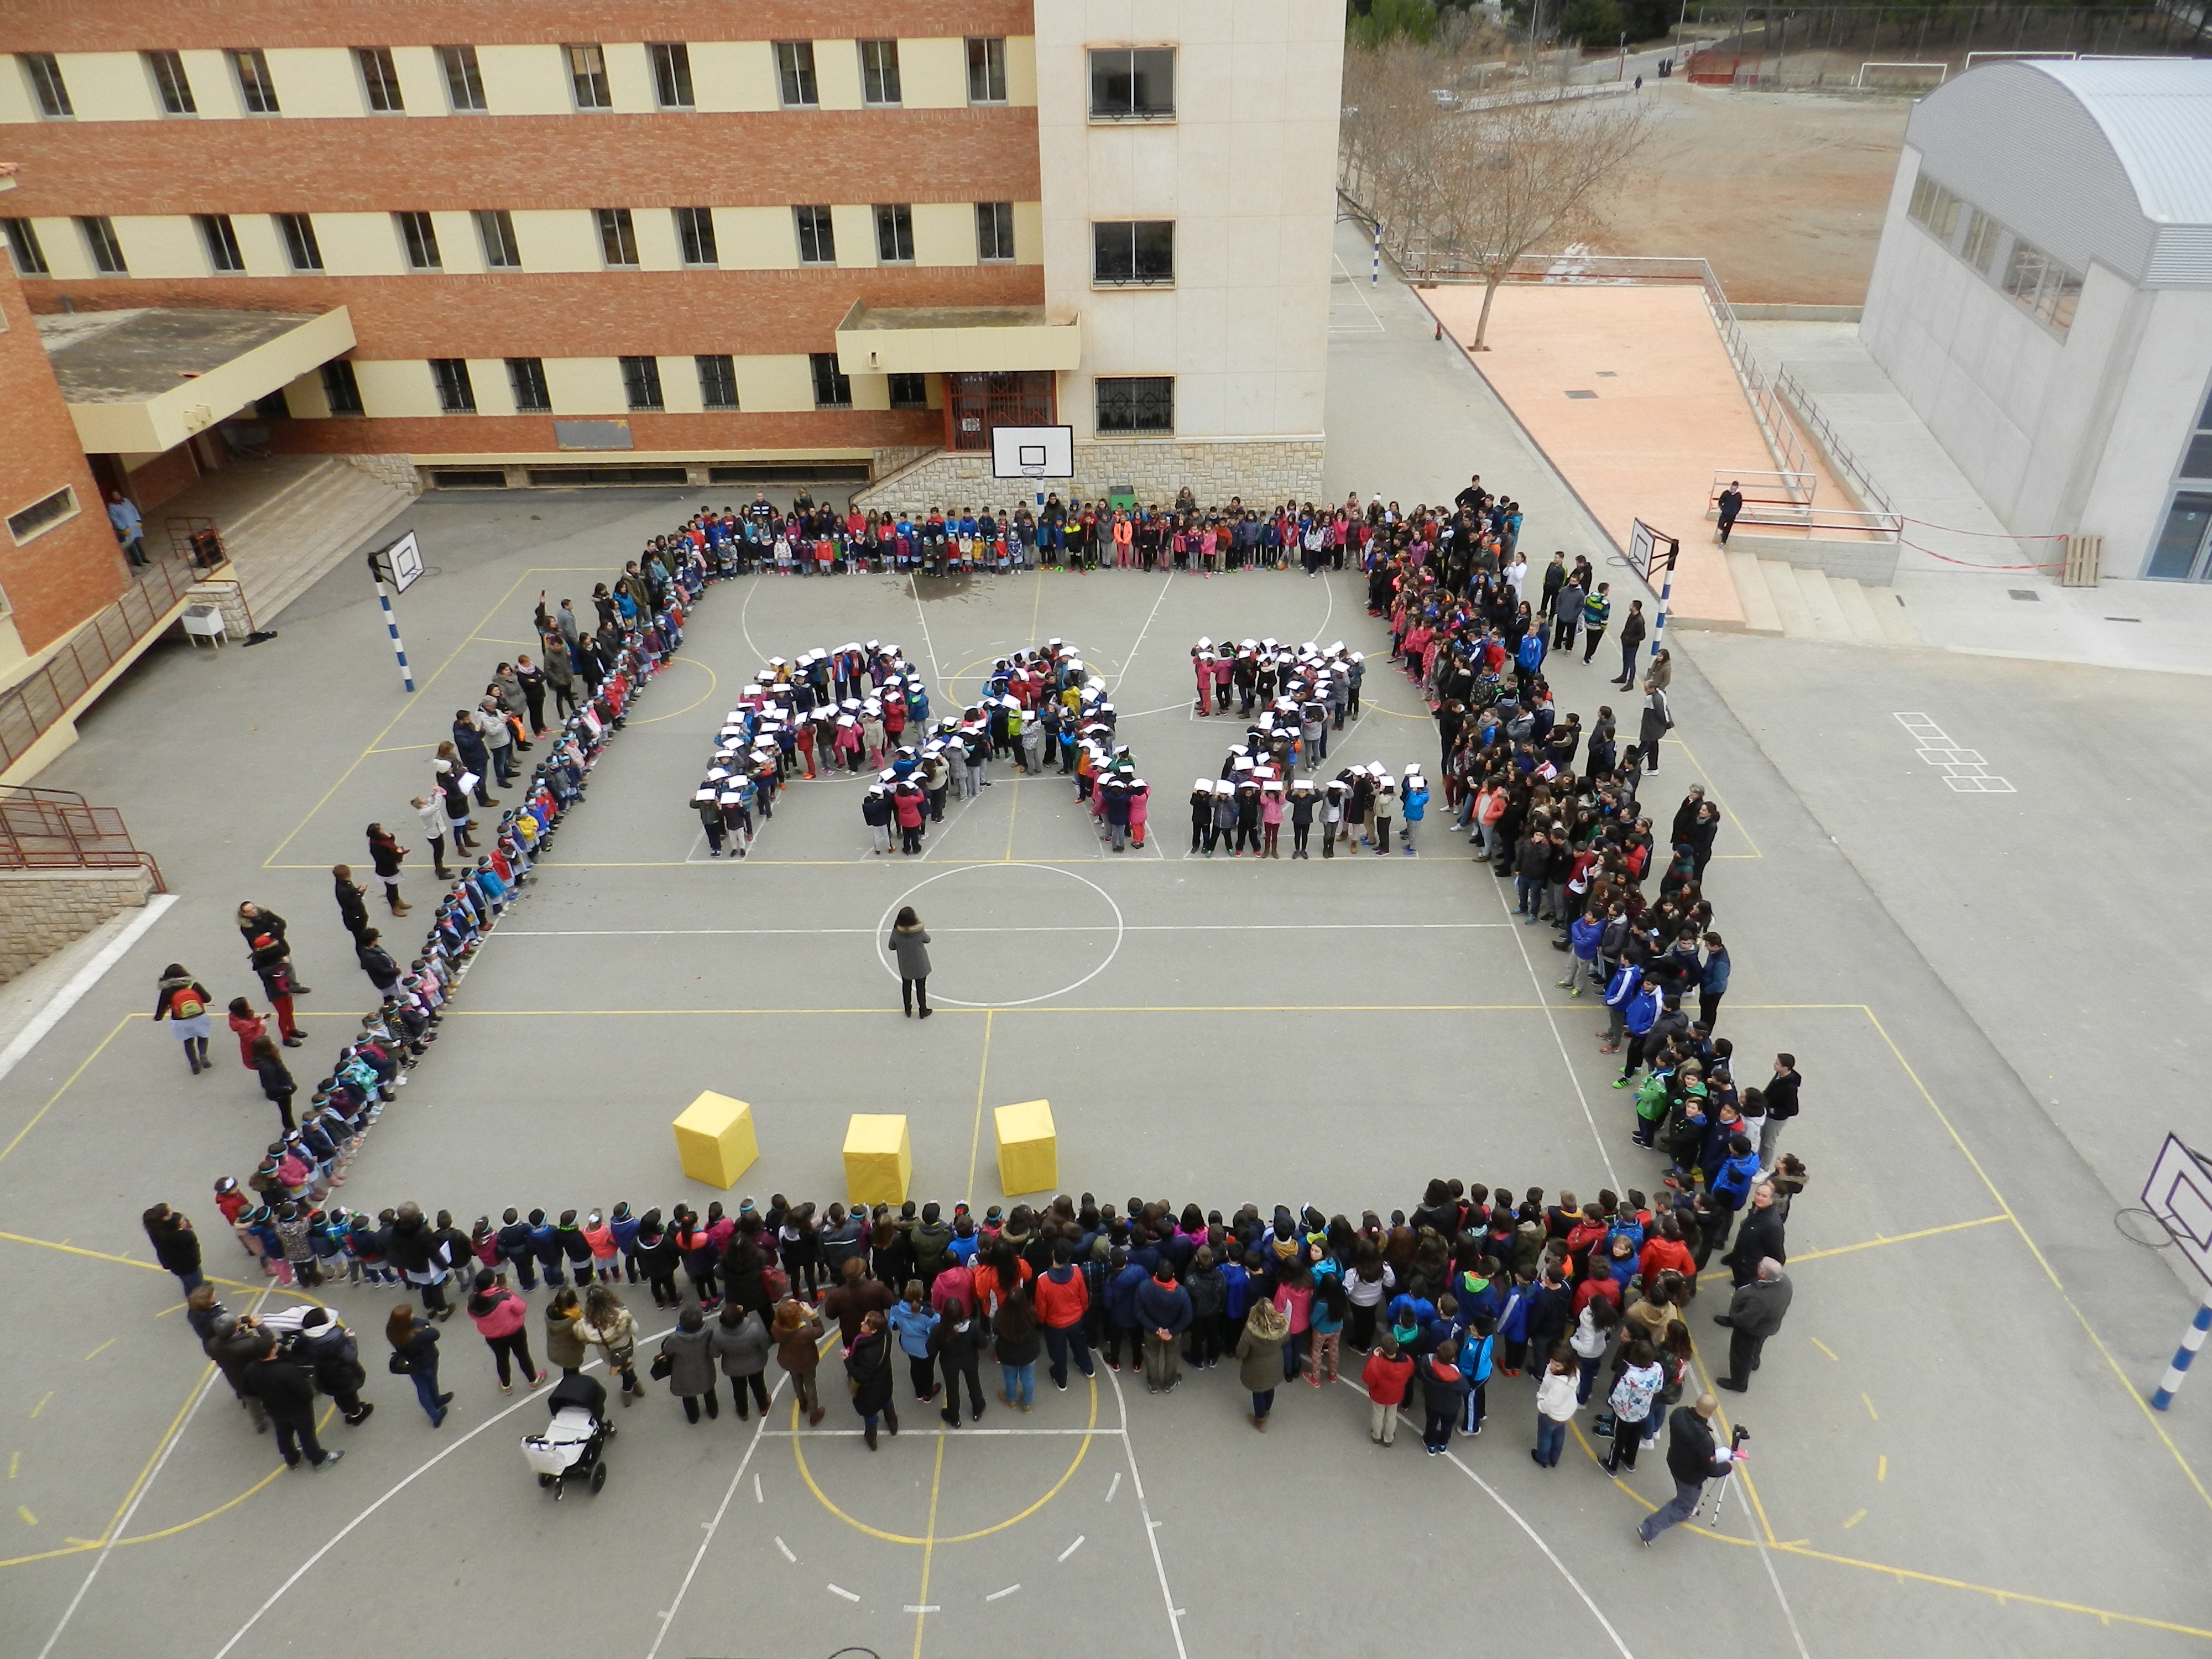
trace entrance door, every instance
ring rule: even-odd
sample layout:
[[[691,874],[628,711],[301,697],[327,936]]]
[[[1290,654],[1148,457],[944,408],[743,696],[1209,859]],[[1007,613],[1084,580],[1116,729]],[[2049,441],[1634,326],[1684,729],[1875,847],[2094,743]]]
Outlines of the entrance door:
[[[2144,574],[2150,579],[2206,580],[2212,577],[2212,557],[2208,557],[2208,532],[2212,532],[2212,494],[2179,490],[2174,496],[2165,524],[2154,544]]]

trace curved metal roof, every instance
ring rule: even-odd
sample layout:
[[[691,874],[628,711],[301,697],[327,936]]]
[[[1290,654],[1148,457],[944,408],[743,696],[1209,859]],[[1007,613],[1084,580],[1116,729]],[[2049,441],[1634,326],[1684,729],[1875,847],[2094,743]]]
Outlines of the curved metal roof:
[[[2126,173],[2144,216],[2159,224],[2212,226],[2212,60],[2029,60],[2008,66],[2051,78],[2073,95],[2098,125]]]

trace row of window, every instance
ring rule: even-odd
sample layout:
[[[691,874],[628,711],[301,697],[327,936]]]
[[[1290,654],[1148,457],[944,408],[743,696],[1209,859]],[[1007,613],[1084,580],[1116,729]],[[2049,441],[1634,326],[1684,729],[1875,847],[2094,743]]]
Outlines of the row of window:
[[[1098,280],[1121,283],[1170,281],[1172,274],[1172,225],[1098,226],[1116,276]],[[601,258],[609,270],[641,269],[635,215],[629,208],[591,209]],[[670,209],[682,262],[686,267],[717,268],[720,253],[711,207]],[[489,209],[471,213],[483,264],[492,270],[520,270],[523,263],[511,211]],[[984,263],[1011,263],[1017,257],[1012,203],[974,204],[976,258]],[[409,270],[441,272],[445,264],[432,214],[426,211],[403,211],[391,216]],[[880,264],[912,264],[916,259],[912,204],[873,204],[877,258]],[[807,204],[792,209],[799,263],[833,265],[837,258],[832,210],[828,204]],[[283,213],[271,216],[294,274],[324,272],[325,260],[311,214]],[[246,273],[246,265],[232,215],[193,215],[211,270],[217,275]],[[88,216],[76,220],[94,270],[105,275],[128,276],[127,259],[109,216]],[[26,218],[0,220],[17,273],[27,277],[52,274],[35,225]],[[1168,276],[1132,274],[1165,269]],[[1102,273],[1110,260],[1101,254]]]
[[[1097,429],[1102,435],[1159,434],[1173,432],[1174,384],[1172,377],[1096,378]],[[702,355],[692,359],[702,409],[727,413],[740,410],[734,358],[726,355]],[[660,357],[623,356],[618,361],[628,410],[654,413],[666,409]],[[465,359],[432,359],[428,364],[443,414],[474,415],[479,409],[470,362]],[[520,414],[550,414],[554,410],[541,357],[503,360],[513,407]],[[817,409],[848,409],[854,404],[853,386],[834,353],[815,353],[808,357],[814,402]],[[325,364],[320,372],[325,401],[332,416],[363,416],[365,408],[354,364],[342,358]],[[928,408],[927,375],[917,374],[888,375],[890,407],[896,410]],[[261,406],[266,415],[289,415],[279,396]]]
[[[1114,46],[1091,49],[1088,63],[1091,116],[1100,120],[1161,120],[1175,116],[1175,48]],[[787,109],[816,107],[821,103],[816,42],[809,40],[771,41],[779,100]],[[580,42],[561,47],[575,111],[611,111],[616,105],[604,46]],[[690,46],[678,41],[646,44],[655,103],[664,112],[696,109]],[[1004,104],[1008,97],[1006,40],[1000,36],[964,39],[968,100],[972,105]],[[856,41],[863,100],[870,106],[896,107],[902,103],[899,41],[894,38]],[[489,112],[482,70],[474,46],[436,46],[449,113]],[[352,49],[365,106],[373,113],[406,113],[404,94],[391,47],[368,46]],[[264,50],[242,47],[225,52],[241,105],[249,115],[283,113],[279,88]],[[183,55],[172,49],[140,54],[163,112],[171,116],[196,116],[200,111]],[[34,52],[20,55],[36,105],[46,119],[74,119],[76,111],[57,55]]]
[[[2070,327],[2082,289],[2083,277],[1922,172],[1917,178],[1908,207],[1908,216],[1984,277],[1992,280],[2021,307],[2063,337]]]

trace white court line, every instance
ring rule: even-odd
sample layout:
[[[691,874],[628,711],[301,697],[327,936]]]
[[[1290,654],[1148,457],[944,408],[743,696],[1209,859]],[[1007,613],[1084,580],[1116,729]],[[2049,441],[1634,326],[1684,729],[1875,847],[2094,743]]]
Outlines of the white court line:
[[[1334,258],[1338,269],[1346,276],[1353,296],[1358,299],[1370,318],[1371,329],[1354,325],[1329,324],[1329,331],[1386,333],[1386,330],[1378,314],[1360,288],[1356,276],[1345,266],[1340,255]]]
[[[1574,1574],[1545,1540],[1492,1486],[1463,1462],[1456,1452],[1447,1449],[1444,1455],[1481,1489],[1534,1543],[1553,1565],[1597,1621],[1623,1659],[1635,1659],[1632,1653],[1620,1633]]]
[[[799,1559],[781,1537],[778,1534],[774,1540],[788,1562],[795,1565]]]
[[[917,576],[910,572],[908,577],[910,593],[916,609],[918,620],[923,630],[926,647],[928,650],[932,662],[933,679],[941,686],[945,685],[945,677],[937,658],[927,619],[926,611],[919,597]]]
[[[760,1444],[769,1418],[769,1409],[763,1409],[760,1424],[752,1437],[712,1520],[705,1524],[702,1538],[670,1607],[659,1622],[659,1626],[645,1659],[655,1659],[724,1517]],[[770,1394],[770,1409],[783,1389],[781,1377]]]
[[[1021,1589],[1021,1585],[1018,1582],[1000,1590],[987,1595],[984,1599],[988,1602],[995,1602]]]
[[[48,1000],[0,1054],[0,1079],[3,1079],[178,900],[174,894],[166,893],[152,897],[140,912],[105,945]]]
[[[1131,648],[1129,657],[1124,660],[1115,677],[1114,689],[1116,696],[1126,677],[1128,666],[1132,664],[1168,592],[1171,588],[1176,573],[1170,570],[1162,582],[1161,589],[1153,606]]]
[[[1120,1471],[1116,1471],[1109,1486],[1109,1492],[1104,1501],[1109,1504],[1112,1502],[1123,1477]]]
[[[1064,1550],[1060,1553],[1057,1559],[1060,1563],[1065,1564],[1068,1559],[1085,1541],[1085,1534],[1078,1534],[1074,1540]]]
[[[1123,1425],[1121,1433],[1133,1487],[1140,1508],[1146,1537],[1152,1553],[1178,1659],[1189,1659],[1180,1625],[1182,1609],[1176,1608],[1157,1537],[1157,1524],[1152,1518],[1134,1451],[1133,1437],[1127,1433],[1127,1404],[1120,1387],[1118,1373],[1109,1370],[1107,1376],[1113,1389]]]
[[[862,1599],[860,1595],[830,1582],[824,1586],[832,1593],[851,1602],[857,1603]]]
[[[1303,922],[1292,924],[1128,924],[1124,931],[1178,933],[1201,932],[1397,930],[1498,930],[1516,925],[1510,922]],[[594,937],[862,935],[875,932],[868,928],[842,927],[839,928],[687,928],[604,930],[504,930],[504,937]],[[1082,933],[1115,931],[1112,923],[1085,925],[1018,926],[1003,927],[958,927],[932,928],[933,933]]]
[[[1608,1184],[1618,1191],[1621,1184],[1577,1070],[1573,1065],[1559,1023],[1557,1007],[1541,995],[1546,988],[1534,964],[1534,960],[1528,948],[1525,924],[1511,921],[1516,940],[1538,999],[1544,1006],[1547,1019],[1570,1080],[1575,1091],[1607,1173]],[[1492,878],[1503,908],[1505,904],[1506,889]]]
[[[1748,1498],[1740,1492],[1738,1508],[1745,1514],[1749,1540],[1757,1549],[1801,1659],[1810,1659],[1807,1645],[1778,1577],[1762,1529],[1752,1514]],[[1696,1368],[1705,1371],[1705,1391],[1711,1390],[1711,1370],[1701,1360]],[[1708,1524],[1712,1530],[1718,1533],[1718,1508]],[[1719,1500],[1724,1503],[1725,1491]]]

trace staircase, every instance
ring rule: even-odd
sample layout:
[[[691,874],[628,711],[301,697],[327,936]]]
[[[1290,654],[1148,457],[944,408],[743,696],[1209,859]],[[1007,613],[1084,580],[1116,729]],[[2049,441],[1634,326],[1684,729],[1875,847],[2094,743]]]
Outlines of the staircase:
[[[1925,643],[1892,588],[1870,586],[1809,568],[1758,557],[1754,553],[1730,550],[1725,556],[1743,611],[1745,631],[1835,642],[1878,646],[1918,647]]]
[[[375,474],[347,458],[283,455],[228,466],[157,510],[157,520],[176,515],[213,519],[256,627],[273,626],[282,610],[414,500],[411,488]]]

